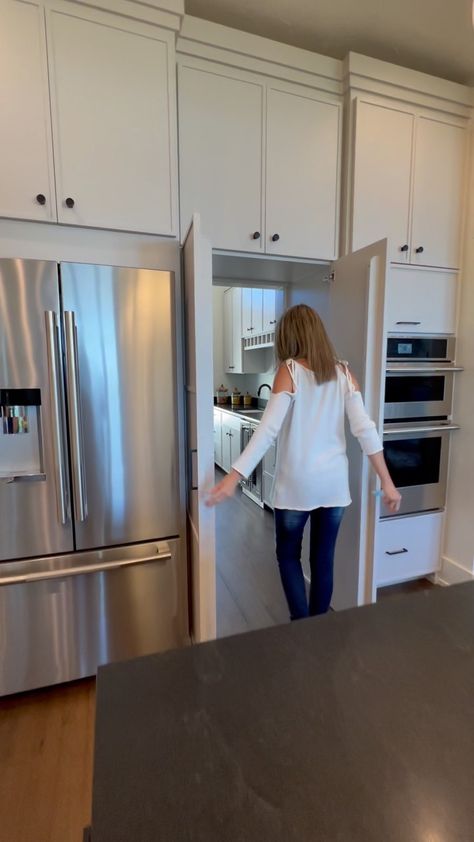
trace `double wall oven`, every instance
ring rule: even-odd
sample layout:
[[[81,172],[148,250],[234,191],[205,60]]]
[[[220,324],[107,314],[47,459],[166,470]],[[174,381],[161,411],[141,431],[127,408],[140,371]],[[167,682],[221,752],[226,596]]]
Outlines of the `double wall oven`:
[[[385,385],[384,418],[384,453],[387,464],[395,484],[402,494],[402,503],[398,515],[411,514],[443,509],[445,504],[450,433],[458,427],[451,421],[454,378],[456,372],[461,370],[455,363],[455,338],[450,336],[389,336],[387,343],[387,361]],[[381,516],[388,517],[389,513],[384,509]]]

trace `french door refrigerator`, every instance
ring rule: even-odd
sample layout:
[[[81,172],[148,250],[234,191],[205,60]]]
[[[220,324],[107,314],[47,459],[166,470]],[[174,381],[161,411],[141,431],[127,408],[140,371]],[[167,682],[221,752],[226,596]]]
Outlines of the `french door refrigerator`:
[[[0,696],[94,674],[99,664],[183,644],[188,632],[185,559],[180,551],[180,520],[173,272],[42,261],[0,260]]]

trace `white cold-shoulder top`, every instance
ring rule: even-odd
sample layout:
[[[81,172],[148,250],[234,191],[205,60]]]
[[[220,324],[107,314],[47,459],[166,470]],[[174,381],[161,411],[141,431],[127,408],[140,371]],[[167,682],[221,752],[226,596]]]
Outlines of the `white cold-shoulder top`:
[[[382,450],[382,444],[375,425],[366,412],[360,392],[355,389],[346,364],[336,366],[337,377],[333,380],[319,385],[312,371],[291,359],[287,363],[293,382],[293,392],[281,392],[271,395],[259,425],[246,448],[232,466],[243,476],[248,477],[273,443],[278,438],[277,458],[273,491],[273,504],[275,508],[308,511],[321,507],[345,507],[351,503],[349,485],[344,418],[347,413],[352,434],[356,436],[365,454],[369,456]]]

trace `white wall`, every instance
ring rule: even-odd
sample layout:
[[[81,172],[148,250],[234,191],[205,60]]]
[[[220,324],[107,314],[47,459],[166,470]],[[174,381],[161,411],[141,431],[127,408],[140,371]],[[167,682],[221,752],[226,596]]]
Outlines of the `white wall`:
[[[465,366],[465,371],[457,376],[453,416],[455,421],[460,424],[461,430],[452,435],[452,440],[449,484],[448,488],[445,548],[441,578],[450,583],[471,578],[474,574],[474,134],[471,146],[471,170],[469,188],[469,204],[465,244],[457,354],[458,362]]]

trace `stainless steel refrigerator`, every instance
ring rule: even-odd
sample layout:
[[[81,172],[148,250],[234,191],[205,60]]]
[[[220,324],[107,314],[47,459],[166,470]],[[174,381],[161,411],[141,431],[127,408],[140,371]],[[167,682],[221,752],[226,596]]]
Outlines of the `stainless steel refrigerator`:
[[[187,603],[186,562],[181,551],[174,306],[174,275],[168,272],[42,261],[0,260],[0,696],[93,674],[101,663],[148,653],[183,643],[187,635]]]

